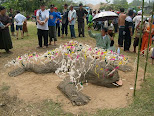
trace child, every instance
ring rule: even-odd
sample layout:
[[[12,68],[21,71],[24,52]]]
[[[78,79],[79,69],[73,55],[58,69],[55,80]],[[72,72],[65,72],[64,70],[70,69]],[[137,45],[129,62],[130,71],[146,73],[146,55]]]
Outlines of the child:
[[[23,37],[25,32],[26,34],[27,32],[27,37],[28,35],[27,23],[28,22],[24,21],[23,26]]]
[[[88,18],[88,25],[89,27],[93,25],[93,20],[92,22],[93,16],[92,15],[92,11],[90,11]]]

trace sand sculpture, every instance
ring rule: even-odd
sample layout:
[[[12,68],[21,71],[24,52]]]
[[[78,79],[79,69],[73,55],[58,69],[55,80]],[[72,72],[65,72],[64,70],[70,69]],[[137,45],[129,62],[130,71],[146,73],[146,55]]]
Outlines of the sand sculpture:
[[[15,77],[25,72],[26,71],[30,71],[38,74],[49,73],[55,73],[61,78],[63,78],[63,81],[59,84],[58,89],[63,92],[72,103],[74,105],[80,106],[86,104],[90,101],[90,97],[89,97],[81,92],[84,83],[91,83],[99,86],[112,87],[119,87],[118,81],[120,80],[120,77],[117,70],[121,70],[125,72],[129,71],[133,70],[132,69],[128,64],[129,59],[124,56],[111,51],[101,49],[97,48],[93,48],[89,45],[85,45],[76,41],[71,41],[69,42],[59,46],[60,47],[42,54],[32,53],[34,54],[26,54],[15,59],[9,62],[4,66],[6,67],[10,67],[12,66],[16,68],[12,71],[8,73],[10,77]]]

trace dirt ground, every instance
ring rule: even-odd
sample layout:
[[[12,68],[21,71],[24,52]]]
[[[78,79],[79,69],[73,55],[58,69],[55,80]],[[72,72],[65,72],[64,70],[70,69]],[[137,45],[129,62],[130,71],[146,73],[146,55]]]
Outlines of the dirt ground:
[[[28,103],[29,102],[35,103],[39,101],[42,101],[47,99],[51,99],[55,102],[61,103],[62,105],[62,109],[67,112],[70,112],[74,114],[77,114],[84,111],[89,112],[96,112],[97,109],[121,108],[126,106],[130,104],[132,99],[133,89],[132,89],[134,85],[135,71],[126,73],[119,71],[119,74],[123,81],[123,86],[119,88],[109,88],[98,86],[93,85],[89,83],[87,84],[89,85],[84,85],[83,93],[84,93],[90,97],[91,97],[91,100],[87,105],[83,106],[72,106],[71,102],[57,89],[58,84],[62,81],[56,74],[48,73],[50,74],[36,74],[32,72],[27,72],[17,77],[10,77],[8,76],[8,72],[13,69],[6,69],[2,67],[5,65],[1,65],[1,70],[2,68],[0,75],[1,79],[0,84],[7,83],[8,86],[10,86],[9,93],[10,96],[17,96],[18,99],[23,100],[23,101]],[[143,70],[139,68],[139,79],[137,88],[141,87],[138,85],[142,82],[143,74]]]
[[[22,43],[21,45],[20,39],[19,41],[14,40],[12,41],[16,41],[16,46],[20,45],[21,47],[22,48],[16,47],[12,50],[14,54],[9,54],[9,55],[2,52],[0,52],[0,85],[1,87],[4,83],[7,84],[10,88],[7,95],[11,96],[15,96],[19,99],[26,103],[36,103],[41,102],[41,101],[50,99],[57,103],[59,103],[62,105],[62,109],[66,112],[70,112],[74,114],[77,114],[81,112],[91,112],[89,113],[95,112],[99,109],[103,109],[120,108],[128,106],[131,103],[132,99],[133,89],[135,77],[135,71],[130,72],[126,73],[119,71],[119,74],[123,81],[123,86],[119,88],[109,88],[98,86],[93,85],[89,83],[87,84],[89,85],[84,85],[84,90],[83,88],[82,92],[92,98],[91,99],[91,100],[87,105],[83,106],[73,106],[69,100],[57,89],[58,84],[62,81],[56,74],[48,73],[50,74],[36,74],[32,72],[27,72],[17,77],[9,77],[8,74],[9,71],[13,69],[9,68],[4,68],[4,66],[7,62],[13,58],[15,58],[19,55],[22,55],[26,53],[31,53],[36,52],[41,53],[46,51],[48,49],[36,49],[37,43],[37,38],[35,41],[33,38],[32,42],[33,46],[29,45],[24,47]],[[138,81],[137,85],[137,89],[139,89],[142,81],[143,75],[143,71],[140,67],[139,72]],[[94,40],[88,42],[88,44],[94,46]],[[60,44],[65,41],[59,40],[57,44],[60,45]],[[134,67],[134,60],[133,62],[130,58],[130,65],[131,63]],[[25,44],[27,45],[29,41],[28,40],[24,40]],[[56,47],[49,47],[48,50],[54,49]],[[81,41],[86,43],[86,41],[81,39]],[[34,23],[31,24],[35,25]]]

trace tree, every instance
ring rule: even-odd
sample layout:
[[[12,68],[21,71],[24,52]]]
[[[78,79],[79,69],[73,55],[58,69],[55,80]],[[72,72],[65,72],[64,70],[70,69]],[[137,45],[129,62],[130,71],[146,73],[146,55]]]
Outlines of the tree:
[[[113,4],[115,5],[120,4],[120,0],[113,0]]]
[[[106,0],[106,3],[109,4],[110,2],[110,0]]]
[[[59,11],[62,11],[63,7],[62,7],[66,2],[68,5],[73,4],[73,2],[69,0],[1,0],[2,5],[6,7],[7,9],[12,8],[15,10],[18,10],[22,12],[26,15],[29,15],[33,13],[35,11],[33,10],[39,9],[41,3],[44,2],[47,7],[49,8],[50,5],[53,4],[57,7]]]
[[[128,9],[128,4],[127,0],[113,0],[114,9],[117,10],[118,10],[122,7],[126,9]]]

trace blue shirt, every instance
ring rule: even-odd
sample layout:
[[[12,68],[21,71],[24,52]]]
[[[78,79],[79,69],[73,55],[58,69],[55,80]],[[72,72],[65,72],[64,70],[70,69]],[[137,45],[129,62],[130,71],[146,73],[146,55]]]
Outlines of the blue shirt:
[[[61,23],[60,22],[60,20],[57,20],[57,24]],[[55,12],[59,15],[61,15],[61,13],[59,12]],[[58,17],[58,19],[59,19],[59,18]]]
[[[48,26],[56,26],[56,21],[57,17],[59,19],[61,19],[61,17],[58,13],[54,12],[50,12],[49,10],[49,15]]]

